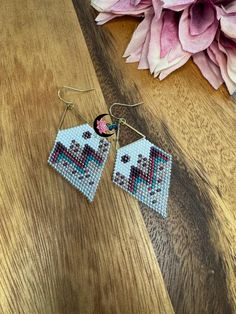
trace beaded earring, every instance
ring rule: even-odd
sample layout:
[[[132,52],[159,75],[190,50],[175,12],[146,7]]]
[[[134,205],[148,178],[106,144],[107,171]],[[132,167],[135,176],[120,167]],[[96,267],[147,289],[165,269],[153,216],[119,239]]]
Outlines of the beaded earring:
[[[133,107],[142,103],[131,105],[115,103],[110,108],[110,115],[117,120],[118,130],[117,128],[116,149],[117,151],[115,164],[112,181],[127,192],[135,197],[140,201],[156,211],[164,217],[167,217],[167,205],[170,181],[171,174],[172,156],[146,139],[145,135],[127,123],[125,119],[115,116],[112,112],[112,107],[116,105],[129,107]],[[141,136],[142,138],[135,141],[125,146],[118,148],[120,129],[121,125],[125,125]]]
[[[73,102],[65,100],[61,95],[62,90],[68,90],[80,92],[85,92],[90,91],[93,89],[83,90],[67,86],[65,86],[58,91],[58,97],[66,106],[61,118],[58,129],[58,131],[54,145],[47,162],[70,183],[87,197],[89,201],[93,200],[100,180],[103,169],[109,153],[110,143],[105,139],[96,134],[93,128],[88,123],[85,118],[81,115],[75,107]],[[66,115],[67,111],[72,109],[76,111],[77,115],[87,123],[78,126],[65,129],[61,129]]]

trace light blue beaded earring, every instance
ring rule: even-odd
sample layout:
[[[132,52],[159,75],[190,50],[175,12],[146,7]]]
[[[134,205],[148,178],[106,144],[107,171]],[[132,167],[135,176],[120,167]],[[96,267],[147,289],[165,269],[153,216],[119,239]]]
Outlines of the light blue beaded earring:
[[[58,97],[66,106],[61,118],[58,129],[58,131],[54,145],[47,162],[70,183],[87,197],[89,201],[93,200],[100,180],[103,169],[109,153],[110,143],[105,139],[99,136],[87,122],[85,118],[80,114],[71,101],[66,101],[61,95],[62,90],[68,90],[82,92],[90,91],[93,89],[83,90],[67,86],[65,86],[58,91]],[[86,123],[75,127],[65,129],[61,129],[66,115],[67,111],[72,109],[74,109],[78,116],[83,119]]]
[[[127,123],[125,119],[115,116],[112,112],[112,107],[116,105],[122,106],[133,107],[142,103],[131,105],[115,103],[110,108],[110,115],[117,120],[118,127],[117,131],[116,148],[117,151],[115,165],[112,178],[114,183],[135,197],[140,201],[156,211],[164,217],[167,217],[167,205],[171,172],[172,156],[146,139],[145,135],[144,135],[136,129]],[[142,138],[125,146],[118,148],[118,144],[121,125],[125,125],[140,135]]]

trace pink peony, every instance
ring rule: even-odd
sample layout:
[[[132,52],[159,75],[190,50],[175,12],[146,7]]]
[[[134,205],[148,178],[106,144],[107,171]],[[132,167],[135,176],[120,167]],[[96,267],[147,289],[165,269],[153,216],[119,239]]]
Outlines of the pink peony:
[[[127,15],[136,16],[142,19],[134,33],[124,55],[127,59],[127,62],[139,62],[138,69],[149,69],[152,74],[162,80],[172,72],[186,63],[191,56],[194,62],[199,68],[203,75],[215,89],[219,88],[224,81],[231,95],[236,91],[236,0],[116,0],[92,0],[92,5],[100,12],[96,19],[97,23],[101,25],[116,17]]]

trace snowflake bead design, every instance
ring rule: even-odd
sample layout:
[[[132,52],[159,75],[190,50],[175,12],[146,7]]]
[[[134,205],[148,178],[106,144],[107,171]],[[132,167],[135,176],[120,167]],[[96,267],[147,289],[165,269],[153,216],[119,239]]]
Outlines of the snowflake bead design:
[[[122,162],[125,163],[129,162],[130,158],[130,156],[126,154],[122,156],[121,159]]]

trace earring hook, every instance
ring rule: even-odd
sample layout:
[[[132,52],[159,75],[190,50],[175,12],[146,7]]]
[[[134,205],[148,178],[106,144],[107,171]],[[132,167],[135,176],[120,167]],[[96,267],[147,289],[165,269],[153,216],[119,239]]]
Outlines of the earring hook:
[[[94,90],[94,88],[86,89],[80,89],[69,86],[64,86],[58,90],[58,95],[59,99],[65,103],[65,104],[69,105],[73,105],[73,102],[71,101],[66,100],[61,96],[61,92],[64,90],[67,90],[79,92],[86,92]]]
[[[143,104],[143,102],[139,102],[134,104],[130,104],[132,105],[128,104],[121,103],[115,102],[117,103],[114,103],[110,106],[109,111],[110,115],[116,119],[118,120],[122,120],[124,121],[125,119],[115,116],[112,112],[112,108],[115,106],[119,106],[130,107],[135,107],[139,105]]]
[[[147,137],[129,124],[125,121],[127,120],[122,117],[119,117],[115,116],[112,112],[112,107],[117,106],[115,105],[120,106],[131,107],[135,107],[139,105],[143,104],[143,102],[139,102],[131,105],[122,103],[113,103],[109,109],[109,112],[112,117],[118,120],[118,126],[116,140],[116,151],[118,148],[118,143],[120,135],[120,125],[125,125],[144,138]]]
[[[66,114],[68,110],[73,108],[78,116],[87,123],[88,123],[87,121],[74,106],[74,104],[72,101],[66,100],[61,96],[61,92],[64,90],[74,91],[79,92],[86,92],[94,90],[94,88],[86,89],[80,89],[69,86],[64,86],[58,90],[58,97],[65,105],[66,103],[66,107],[61,117],[59,124],[58,130],[60,130],[64,121]]]

